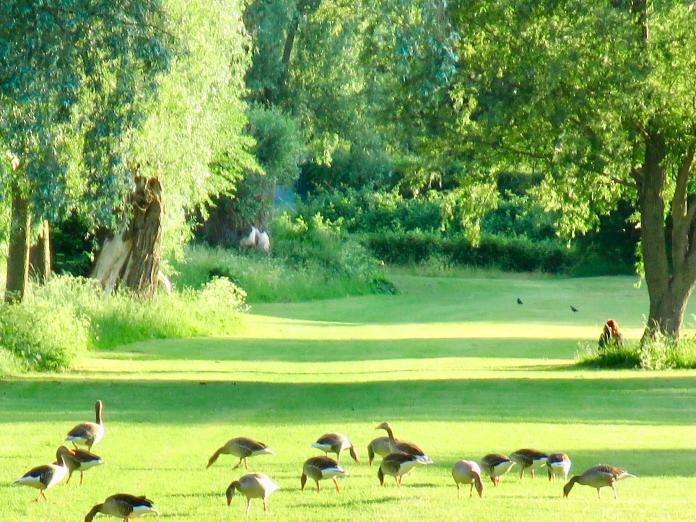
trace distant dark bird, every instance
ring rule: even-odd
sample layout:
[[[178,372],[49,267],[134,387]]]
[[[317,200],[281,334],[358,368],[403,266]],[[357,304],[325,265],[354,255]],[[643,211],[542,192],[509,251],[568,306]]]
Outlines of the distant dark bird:
[[[517,304],[522,306],[523,302],[518,296],[517,300]]]
[[[571,308],[572,312],[578,312],[579,310],[575,307],[572,305],[570,305],[570,310]]]

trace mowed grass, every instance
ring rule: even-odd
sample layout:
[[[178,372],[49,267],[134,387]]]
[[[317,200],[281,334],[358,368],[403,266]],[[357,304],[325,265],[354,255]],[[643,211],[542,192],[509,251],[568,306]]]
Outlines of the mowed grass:
[[[580,370],[573,366],[578,340],[596,340],[606,318],[615,317],[629,336],[640,336],[641,317],[646,308],[646,291],[634,288],[632,278],[571,279],[503,277],[429,278],[400,274],[394,277],[401,294],[302,303],[256,305],[235,338],[155,341],[94,353],[80,361],[75,371],[59,375],[33,375],[7,380],[0,385],[0,519],[4,521],[81,521],[91,506],[116,491],[149,495],[167,520],[221,521],[244,518],[244,501],[237,497],[228,509],[223,493],[230,481],[242,475],[232,456],[222,456],[212,469],[205,468],[209,455],[231,437],[245,435],[267,442],[278,454],[251,459],[251,469],[271,475],[283,488],[271,498],[269,514],[256,502],[249,520],[315,521],[432,520],[653,520],[693,520],[696,502],[696,371],[645,372]],[[599,501],[593,489],[576,485],[569,499],[562,499],[562,483],[549,483],[542,472],[535,480],[508,474],[498,489],[487,482],[483,498],[457,498],[449,470],[459,458],[478,459],[488,452],[508,453],[522,447],[569,452],[576,472],[601,462],[623,467],[640,477],[620,482],[617,502],[606,489]],[[309,446],[323,432],[346,432],[366,461],[366,444],[381,433],[373,428],[382,420],[390,420],[398,437],[420,444],[434,460],[434,465],[418,467],[398,490],[391,479],[383,489],[378,485],[376,466],[352,463],[346,453],[341,461],[350,472],[339,495],[325,482],[320,493],[299,490],[302,461],[319,453]],[[33,465],[49,462],[68,429],[77,422],[92,419],[94,399],[104,399],[107,436],[95,449],[108,463],[87,473],[85,485],[60,485],[48,491],[49,503],[32,504],[35,491],[9,485]],[[571,303],[581,311],[572,314]]]

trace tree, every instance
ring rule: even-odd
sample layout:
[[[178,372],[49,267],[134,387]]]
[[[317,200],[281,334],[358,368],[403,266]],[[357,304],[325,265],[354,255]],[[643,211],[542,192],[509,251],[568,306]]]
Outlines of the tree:
[[[38,222],[54,219],[77,207],[90,208],[94,221],[110,221],[115,203],[120,199],[128,180],[121,149],[117,146],[121,137],[137,124],[140,104],[156,89],[152,77],[168,65],[167,36],[162,30],[162,12],[159,0],[126,0],[116,3],[105,0],[63,0],[59,2],[34,2],[30,0],[7,0],[0,5],[0,130],[0,147],[6,167],[0,170],[0,192],[10,198],[11,214],[6,290],[6,300],[22,300],[27,285],[32,216]]]
[[[693,167],[696,142],[696,10],[693,3],[679,1],[615,0],[610,2],[570,0],[537,2],[522,0],[513,3],[460,0],[454,3],[450,13],[461,38],[457,49],[462,63],[452,92],[456,105],[456,131],[441,152],[449,150],[468,158],[478,171],[496,172],[509,167],[544,173],[545,179],[537,194],[548,208],[561,211],[560,227],[567,233],[584,232],[597,224],[599,216],[611,210],[622,197],[633,203],[640,224],[642,262],[651,304],[644,338],[660,333],[678,338],[687,302],[696,281],[696,186]]]

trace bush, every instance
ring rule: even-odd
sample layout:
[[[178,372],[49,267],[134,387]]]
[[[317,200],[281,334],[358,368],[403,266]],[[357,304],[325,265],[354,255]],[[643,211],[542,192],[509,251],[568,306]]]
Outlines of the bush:
[[[401,264],[423,263],[434,256],[443,262],[478,267],[489,267],[513,271],[540,271],[552,273],[564,272],[570,269],[577,255],[575,251],[556,241],[540,241],[534,242],[524,238],[499,236],[486,234],[482,235],[477,246],[462,236],[447,238],[435,233],[414,232],[388,232],[363,236],[364,242],[377,257],[388,263]]]

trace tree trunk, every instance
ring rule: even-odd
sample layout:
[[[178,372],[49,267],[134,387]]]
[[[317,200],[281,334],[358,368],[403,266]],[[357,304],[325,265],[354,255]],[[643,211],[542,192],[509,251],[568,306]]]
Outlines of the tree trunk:
[[[129,200],[132,212],[131,221],[126,229],[105,240],[91,275],[99,281],[108,293],[119,287],[129,288],[142,297],[152,297],[157,290],[161,259],[161,251],[163,208],[162,186],[157,178],[135,177],[136,187]]]
[[[665,140],[655,131],[646,137],[644,164],[638,177],[640,202],[642,251],[650,305],[649,314],[642,342],[662,334],[678,340],[680,334],[686,307],[696,282],[696,232],[695,227],[696,201],[688,197],[688,183],[694,156],[693,146],[686,153],[677,172],[674,197],[671,204],[672,226],[671,238],[666,234],[664,193],[666,177],[663,162],[666,156]]]
[[[11,188],[11,219],[6,278],[5,301],[9,303],[21,302],[24,298],[28,283],[29,267],[29,257],[31,242],[30,236],[31,218],[28,198],[22,194],[20,188],[14,184]]]
[[[52,272],[50,241],[50,228],[48,220],[43,220],[37,243],[31,247],[30,256],[30,271],[40,283],[45,283],[50,279]]]

